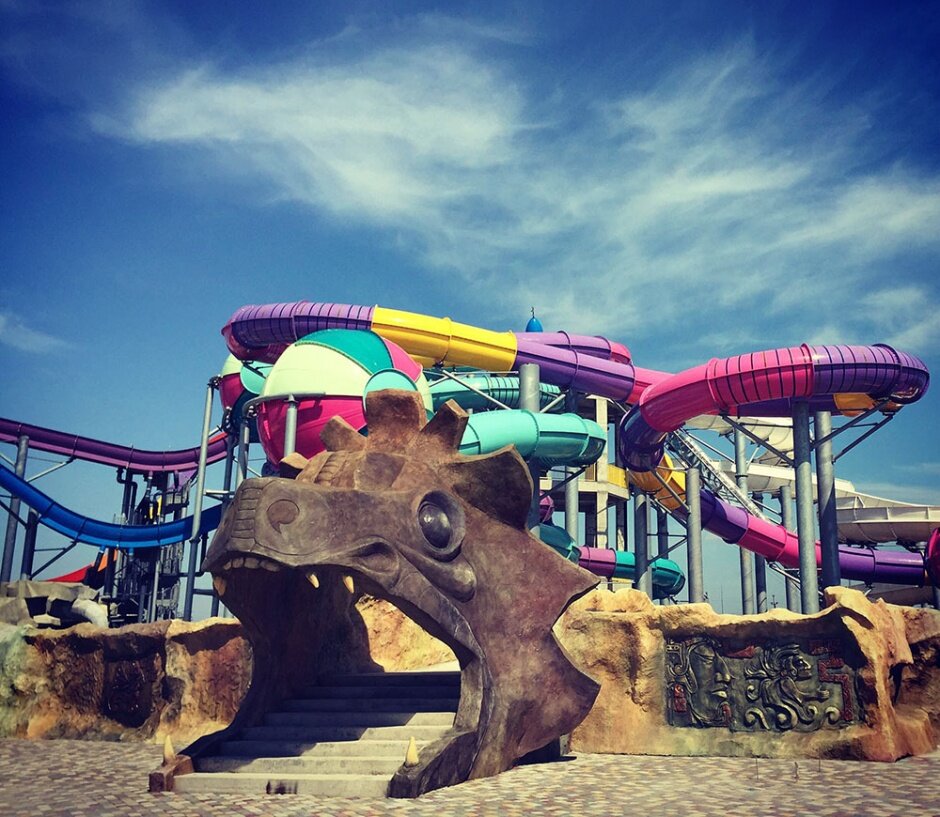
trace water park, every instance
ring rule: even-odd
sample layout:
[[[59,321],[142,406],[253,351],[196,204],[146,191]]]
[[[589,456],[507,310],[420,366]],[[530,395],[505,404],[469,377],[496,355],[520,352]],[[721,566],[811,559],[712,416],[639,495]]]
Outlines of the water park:
[[[619,340],[545,330],[534,312],[524,331],[498,331],[386,307],[300,301],[241,307],[220,328],[229,357],[206,386],[203,422],[187,448],[156,452],[0,417],[0,487],[7,516],[0,574],[0,622],[6,623],[0,725],[5,736],[115,738],[166,742],[162,764],[149,775],[151,791],[280,793],[409,798],[567,753],[893,760],[934,751],[940,738],[940,507],[870,496],[835,474],[839,457],[916,412],[930,375],[920,358],[888,345],[804,344],[712,359],[675,374],[641,367]],[[40,478],[77,460],[115,473],[114,521],[91,518],[42,492]],[[713,542],[737,547],[742,616],[716,613],[707,602],[704,579]],[[768,575],[782,578],[786,605],[771,601]],[[36,547],[41,528],[58,537],[53,547]],[[81,567],[61,573],[61,560],[79,553]],[[17,673],[44,677],[41,684],[12,683]],[[36,453],[56,463],[37,471]]]

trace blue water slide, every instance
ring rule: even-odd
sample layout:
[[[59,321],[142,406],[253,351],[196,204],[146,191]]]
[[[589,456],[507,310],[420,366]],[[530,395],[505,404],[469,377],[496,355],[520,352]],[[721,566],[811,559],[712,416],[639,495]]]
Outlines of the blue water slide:
[[[139,526],[121,525],[99,521],[78,514],[60,505],[0,463],[0,487],[17,496],[38,514],[40,523],[72,540],[100,547],[117,547],[127,550],[165,546],[189,539],[192,533],[192,516],[164,524]],[[218,527],[222,514],[222,505],[203,510],[199,534],[206,533]]]

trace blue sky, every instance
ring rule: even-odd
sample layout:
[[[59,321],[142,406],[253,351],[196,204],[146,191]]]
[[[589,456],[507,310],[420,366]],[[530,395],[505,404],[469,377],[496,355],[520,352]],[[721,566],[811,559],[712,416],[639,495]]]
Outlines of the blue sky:
[[[197,439],[205,383],[226,357],[219,329],[240,304],[300,299],[388,305],[498,329],[522,328],[533,304],[548,328],[606,334],[629,345],[638,365],[674,371],[720,356],[802,342],[892,342],[940,370],[940,143],[940,10],[937,3],[599,3],[591,4],[261,3],[0,2],[0,356],[4,416],[148,448],[182,447]],[[934,424],[940,404],[936,389],[838,466],[861,490],[940,505],[940,449]],[[88,514],[110,519],[120,497],[110,475],[75,465],[41,483],[52,495]]]

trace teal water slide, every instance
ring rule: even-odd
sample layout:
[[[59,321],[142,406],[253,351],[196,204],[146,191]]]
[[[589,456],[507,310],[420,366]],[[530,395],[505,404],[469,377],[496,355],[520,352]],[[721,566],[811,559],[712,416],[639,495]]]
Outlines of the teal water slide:
[[[571,413],[554,414],[533,412],[515,408],[499,409],[490,397],[507,406],[519,406],[518,378],[461,373],[459,382],[448,377],[433,383],[430,388],[435,409],[448,400],[454,400],[463,408],[472,411],[460,448],[461,453],[469,455],[489,453],[507,445],[515,445],[523,458],[533,460],[544,469],[565,465],[582,466],[595,462],[603,453],[607,440],[606,431],[595,422]],[[541,524],[539,537],[563,557],[601,575],[632,580],[636,577],[635,554],[629,551],[579,547],[564,529],[551,524]],[[654,598],[669,597],[679,592],[685,584],[684,573],[675,561],[659,557],[650,561]],[[548,406],[558,395],[558,389],[542,386],[541,406]]]

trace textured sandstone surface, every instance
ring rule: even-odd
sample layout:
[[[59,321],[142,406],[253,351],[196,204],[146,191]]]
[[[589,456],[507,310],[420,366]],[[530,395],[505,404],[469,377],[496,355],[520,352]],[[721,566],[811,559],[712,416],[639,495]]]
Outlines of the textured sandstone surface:
[[[938,744],[940,613],[869,602],[860,592],[834,587],[828,599],[833,603],[818,615],[802,617],[781,609],[759,616],[718,615],[708,604],[656,607],[644,595],[628,589],[613,593],[596,591],[575,604],[555,628],[574,661],[603,685],[593,710],[572,735],[572,748],[582,751],[639,754],[859,758],[890,761],[906,755],[928,752]],[[854,671],[857,719],[805,731],[757,727],[752,732],[725,726],[670,726],[667,678],[667,645],[703,637],[712,639],[712,643],[744,645],[752,652],[765,644],[827,643],[843,656],[849,671]],[[823,698],[802,701],[814,712],[821,712],[827,704]],[[781,678],[776,689],[787,688],[790,679]],[[797,683],[812,686],[813,678]]]
[[[131,626],[109,631],[86,623],[59,631],[0,625],[0,735],[41,738],[144,739],[169,735],[177,746],[225,725],[232,719],[247,688],[251,663],[250,650],[237,621],[213,619],[193,624],[177,621]]]
[[[386,671],[403,671],[423,668],[456,661],[453,651],[439,640],[429,634],[387,601],[369,596],[362,596],[356,604],[366,624],[368,632],[369,649],[372,659]]]
[[[749,617],[716,614],[709,605],[655,606],[643,594],[630,590],[595,590],[576,603],[556,625],[556,633],[574,662],[602,685],[593,710],[571,736],[576,751],[640,754],[860,758],[884,761],[932,750],[940,737],[940,612],[870,602],[853,590],[832,591],[832,605],[816,616],[804,617],[782,610]],[[136,740],[170,736],[178,749],[198,736],[220,729],[233,718],[250,679],[251,651],[237,621],[214,619],[199,623],[165,622],[106,631],[85,624],[63,631],[44,631],[0,624],[0,736],[71,737]],[[665,678],[667,642],[704,636],[740,644],[822,638],[839,642],[855,668],[861,722],[813,731],[736,731],[726,728],[677,727],[669,724]],[[365,624],[372,661],[388,671],[416,669],[455,660],[452,652],[387,602],[364,595],[355,604]]]

